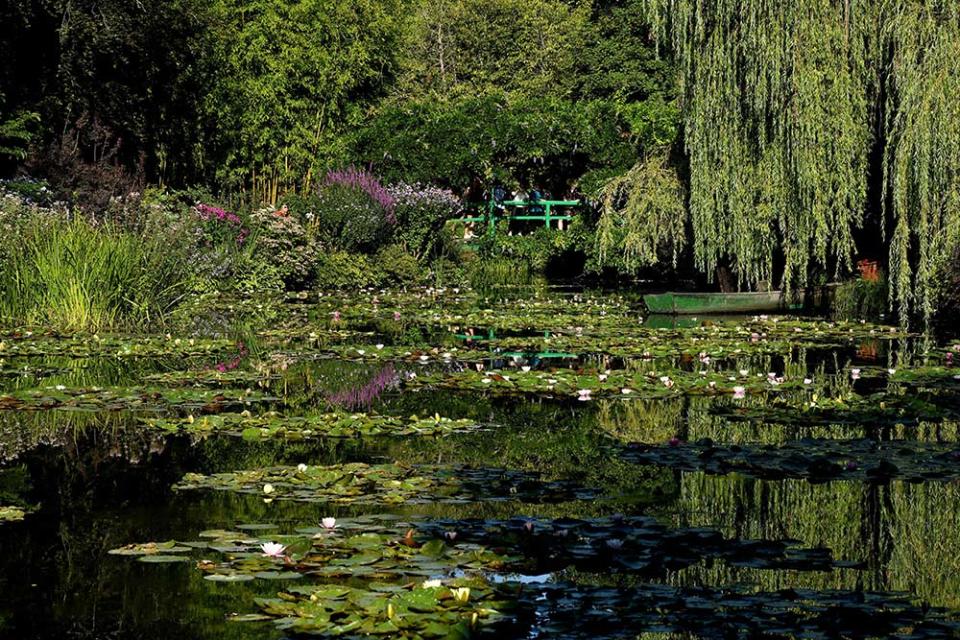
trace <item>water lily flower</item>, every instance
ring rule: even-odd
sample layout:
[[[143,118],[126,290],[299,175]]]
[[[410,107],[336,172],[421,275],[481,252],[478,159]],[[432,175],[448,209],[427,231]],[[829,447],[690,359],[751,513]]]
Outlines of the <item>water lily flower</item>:
[[[380,343],[379,343],[375,345],[376,349],[381,350],[384,348],[384,344]]]
[[[305,463],[299,463],[297,467],[298,471],[302,473],[307,471],[308,467]]]
[[[341,319],[341,315],[340,311],[334,311],[332,314],[332,318],[334,322],[339,322]]]
[[[475,367],[478,372],[480,372],[484,370],[484,366],[483,363],[476,363]]]
[[[274,488],[272,484],[266,483],[268,484],[264,484],[263,489],[263,493],[268,494],[268,495],[273,493],[274,492]]]
[[[733,389],[734,395],[732,396],[736,399],[741,399],[745,397],[746,391],[745,387],[741,386],[735,386]]]
[[[583,401],[587,401],[591,400],[591,390],[587,389],[578,390],[578,400]]]
[[[813,380],[810,378],[804,378],[803,382],[805,385],[809,385],[813,383]]]
[[[680,445],[681,441],[677,436],[672,436],[668,442],[669,446],[675,447]]]
[[[625,387],[621,389],[621,393],[624,395],[627,395],[633,393],[633,390]]]
[[[278,543],[268,542],[261,545],[261,549],[264,555],[270,557],[281,557],[286,548],[285,546]]]
[[[528,532],[532,532],[534,528],[534,522],[531,520],[529,520],[524,523],[524,529]]]
[[[888,370],[888,374],[892,376],[896,374],[896,369],[893,368],[889,368]]]
[[[444,538],[449,541],[453,541],[457,538],[457,534],[458,535],[456,531],[448,531],[444,533]]]
[[[750,337],[751,341],[751,342],[755,342],[759,341],[760,337],[760,333],[753,332]]]
[[[465,603],[469,600],[470,594],[470,587],[461,587],[459,588],[452,588],[451,592],[457,602]]]
[[[670,388],[674,386],[674,381],[667,376],[662,376],[661,375],[660,380],[664,385],[665,387]]]
[[[861,370],[862,369],[856,368],[852,369],[851,370],[851,379],[856,380],[860,378]]]
[[[707,385],[711,388],[715,388],[717,383],[714,381],[710,381]]]
[[[606,374],[599,374],[598,376],[598,380],[601,381],[605,381],[608,379],[608,375]]]
[[[527,365],[523,366],[522,365],[521,370],[526,373],[530,371],[531,369],[531,367]]]
[[[606,539],[606,544],[610,549],[618,550],[622,548],[624,543],[622,539]]]
[[[437,588],[442,586],[442,581],[439,579],[432,580],[427,580],[422,583],[422,587],[426,589],[433,588]]]
[[[492,381],[489,377],[486,377],[482,379],[481,382],[485,384],[489,384],[493,382]]]
[[[336,517],[324,517],[321,521],[321,525],[326,529],[334,529],[336,526]]]
[[[740,369],[739,372],[740,375],[745,377],[746,376],[749,374],[749,370],[747,369]]]
[[[393,320],[399,322],[401,319],[401,315],[399,311],[395,311],[393,314]]]

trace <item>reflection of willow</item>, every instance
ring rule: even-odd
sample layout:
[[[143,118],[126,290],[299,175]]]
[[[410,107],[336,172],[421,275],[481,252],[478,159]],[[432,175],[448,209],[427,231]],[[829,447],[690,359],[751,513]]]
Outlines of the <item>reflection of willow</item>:
[[[601,400],[596,403],[599,426],[607,433],[621,441],[653,444],[665,442],[671,438],[685,433],[686,413],[696,411],[690,406],[695,404],[709,406],[709,399],[679,396],[661,399],[613,400]]]
[[[702,565],[674,574],[673,583],[723,585],[735,581],[752,582],[767,590],[789,587],[862,589],[911,592],[936,605],[960,608],[960,536],[952,535],[960,525],[960,486],[938,482],[915,485],[899,482],[881,486],[850,482],[818,484],[792,480],[769,482],[733,476],[714,477],[695,473],[682,476],[676,521],[677,526],[716,526],[727,534],[742,538],[799,539],[804,545],[829,547],[837,559],[864,563],[864,570],[848,569],[822,573],[760,571],[719,565]]]

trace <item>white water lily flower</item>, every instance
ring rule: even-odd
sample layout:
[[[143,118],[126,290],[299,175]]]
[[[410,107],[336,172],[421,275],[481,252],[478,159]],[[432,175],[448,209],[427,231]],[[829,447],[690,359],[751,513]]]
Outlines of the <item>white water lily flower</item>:
[[[605,381],[608,379],[608,375],[606,374],[601,374],[597,376],[600,381]]]
[[[490,378],[486,377],[484,378],[483,378],[481,382],[485,384],[488,384],[492,382],[492,381]]]
[[[264,484],[263,488],[263,492],[268,495],[274,492],[274,488],[272,484],[266,483],[268,484]]]
[[[578,400],[583,401],[587,401],[591,399],[591,390],[587,389],[578,390]]]
[[[384,344],[380,343],[379,343],[375,345],[376,349],[381,350],[384,348]]]
[[[749,374],[749,370],[747,369],[741,369],[740,368],[739,373],[742,376],[746,376]]]
[[[746,391],[745,387],[741,386],[735,386],[733,389],[734,394],[732,395],[736,399],[741,399],[745,397]]]
[[[261,545],[261,549],[264,555],[270,557],[281,557],[286,548],[284,545],[272,542],[268,542]]]
[[[336,517],[324,517],[321,521],[322,526],[326,529],[332,529],[336,527]]]
[[[527,365],[523,366],[522,365],[521,370],[526,373],[530,371],[531,369],[531,367]]]
[[[365,354],[365,350],[357,349],[357,353],[360,355],[364,355]]]
[[[419,357],[420,361],[425,362],[429,360],[429,356],[425,355],[422,355]]]
[[[894,376],[897,370],[893,368],[889,368],[891,369],[888,369],[888,374],[892,376],[893,374]]]
[[[298,471],[302,473],[307,471],[308,467],[305,463],[299,463],[297,467]]]
[[[627,395],[633,392],[633,390],[629,388],[622,388],[621,391],[622,394]]]
[[[451,593],[452,593],[456,601],[461,603],[465,603],[469,600],[470,594],[470,587],[451,588]]]
[[[62,385],[57,385],[56,384],[55,389],[61,391],[66,389],[66,386]]]
[[[674,381],[671,380],[669,376],[662,376],[658,379],[668,388],[672,388],[670,387],[674,386]]]
[[[607,546],[612,549],[617,550],[622,548],[624,543],[622,539],[609,539],[605,542]]]
[[[431,588],[437,588],[442,586],[442,581],[439,579],[432,580],[427,580],[422,583],[422,587],[426,589]]]
[[[813,383],[813,380],[810,378],[806,378],[802,381],[805,385],[809,385]]]
[[[860,378],[861,370],[862,369],[856,368],[855,369],[851,369],[851,377],[854,381],[855,380]]]

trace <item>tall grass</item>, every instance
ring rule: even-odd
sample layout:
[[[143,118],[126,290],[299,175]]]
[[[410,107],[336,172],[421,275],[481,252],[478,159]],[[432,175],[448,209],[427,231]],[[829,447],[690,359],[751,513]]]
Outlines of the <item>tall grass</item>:
[[[108,226],[94,226],[83,220],[67,221],[61,220],[30,221],[5,240],[0,262],[0,315],[17,323],[46,325],[67,331],[94,330],[154,324],[177,302],[185,286],[183,258],[169,238],[133,233]]]

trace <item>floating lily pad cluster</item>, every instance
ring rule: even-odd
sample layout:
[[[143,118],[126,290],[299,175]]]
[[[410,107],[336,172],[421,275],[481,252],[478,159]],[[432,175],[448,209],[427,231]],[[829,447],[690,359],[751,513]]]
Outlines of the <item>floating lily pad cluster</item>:
[[[53,333],[34,333],[27,331],[0,334],[0,357],[31,356],[112,357],[153,357],[174,356],[178,357],[207,356],[227,352],[236,345],[233,341],[226,339],[196,338],[182,338],[170,336],[64,335]]]
[[[557,396],[570,396],[585,400],[606,396],[628,396],[654,398],[690,394],[713,395],[729,394],[739,395],[808,389],[811,385],[802,379],[746,372],[688,371],[674,368],[648,371],[612,370],[605,373],[571,369],[559,368],[546,371],[533,370],[483,371],[468,369],[447,373],[424,374],[407,380],[405,384],[411,387],[432,386],[462,390],[483,391],[506,394],[547,394]]]
[[[913,483],[934,480],[954,480],[960,478],[960,449],[915,441],[840,440],[803,438],[775,445],[756,444],[746,445],[718,445],[707,439],[695,442],[660,445],[633,444],[623,454],[626,459],[643,464],[651,464],[689,471],[705,471],[712,474],[734,473],[765,479],[804,478],[813,481],[845,480],[885,482],[898,477]]]
[[[286,500],[343,504],[386,504],[521,500],[529,502],[558,502],[597,497],[597,492],[563,481],[543,481],[535,474],[509,470],[459,467],[419,466],[411,467],[394,464],[379,464],[352,463],[332,466],[316,466],[278,467],[209,475],[189,473],[174,488],[178,490],[210,489],[260,495],[269,500]]]
[[[480,426],[476,422],[466,419],[455,420],[437,415],[421,418],[417,416],[399,417],[362,413],[335,412],[304,416],[286,417],[273,412],[255,416],[245,412],[244,414],[229,413],[178,419],[142,419],[145,424],[164,431],[206,434],[230,434],[250,439],[269,438],[293,439],[314,438],[352,438],[364,436],[439,436],[475,430]]]
[[[210,413],[214,413],[258,403],[272,401],[277,399],[253,390],[209,390],[194,388],[115,387],[68,388],[63,386],[52,386],[13,392],[6,395],[0,395],[0,410],[37,410],[62,409],[92,411],[189,409]]]

